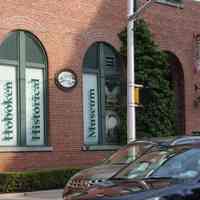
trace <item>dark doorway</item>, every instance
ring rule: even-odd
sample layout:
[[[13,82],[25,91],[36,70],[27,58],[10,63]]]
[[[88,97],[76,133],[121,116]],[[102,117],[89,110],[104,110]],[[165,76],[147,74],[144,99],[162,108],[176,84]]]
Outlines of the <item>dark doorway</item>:
[[[182,135],[185,134],[185,96],[184,87],[185,89],[184,82],[184,73],[182,67],[182,65],[176,55],[170,52],[166,51],[168,57],[168,61],[169,73],[170,86],[173,91],[175,96],[176,112],[176,121],[177,133],[178,135]]]

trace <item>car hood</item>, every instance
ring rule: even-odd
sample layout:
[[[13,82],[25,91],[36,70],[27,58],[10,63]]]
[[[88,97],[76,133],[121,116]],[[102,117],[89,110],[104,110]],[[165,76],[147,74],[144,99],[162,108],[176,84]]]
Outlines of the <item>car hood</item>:
[[[93,187],[82,193],[73,194],[73,195],[68,197],[67,199],[74,200],[81,200],[98,199],[102,198],[102,199],[106,198],[115,197],[120,197],[125,195],[127,196],[131,195],[131,199],[140,199],[141,194],[141,192],[144,198],[149,191],[150,193],[153,191],[174,185],[177,181],[178,180],[162,178],[158,179],[154,179],[148,178],[150,179],[140,180],[126,180],[128,181],[122,180],[106,181]]]
[[[125,165],[99,165],[101,166],[97,166],[90,168],[82,170],[78,173],[73,176],[73,179],[86,180],[99,180],[97,179],[105,180],[110,178],[111,177],[123,167]]]

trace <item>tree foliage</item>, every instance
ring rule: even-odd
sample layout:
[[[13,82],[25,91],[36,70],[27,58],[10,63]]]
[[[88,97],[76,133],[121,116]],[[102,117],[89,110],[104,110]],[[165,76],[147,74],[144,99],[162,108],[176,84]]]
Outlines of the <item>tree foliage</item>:
[[[148,137],[161,136],[170,136],[176,134],[176,118],[175,99],[174,92],[170,86],[170,81],[168,77],[169,71],[167,61],[167,55],[163,52],[160,49],[155,43],[152,38],[152,36],[144,20],[140,20],[135,23],[135,77],[136,83],[141,84],[145,86],[142,93],[142,100],[143,108],[137,108],[136,118],[137,120],[137,136],[144,136]],[[126,61],[127,53],[127,30],[125,29],[119,34],[119,38],[121,42],[121,54],[125,62]],[[123,121],[124,132],[126,132],[126,120]],[[125,119],[126,114],[123,114]]]

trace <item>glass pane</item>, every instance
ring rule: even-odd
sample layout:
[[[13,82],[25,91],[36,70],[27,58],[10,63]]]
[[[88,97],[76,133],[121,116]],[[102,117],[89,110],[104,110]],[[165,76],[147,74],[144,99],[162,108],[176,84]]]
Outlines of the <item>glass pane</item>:
[[[120,117],[119,115],[121,107],[120,101],[121,91],[120,78],[117,76],[107,76],[105,79],[105,115],[106,113],[105,119],[106,131],[105,135],[106,139],[106,142],[110,144],[115,144],[119,143],[120,131]]]
[[[19,47],[18,42],[18,34],[15,32],[11,33],[10,33],[8,37],[3,41],[4,42],[0,44],[0,59],[17,60],[18,60],[18,51]]]
[[[96,42],[95,44],[94,44],[88,49],[84,58],[84,63],[83,65],[84,69],[96,69],[98,66],[98,46]]]
[[[45,64],[45,60],[44,59],[45,57],[43,52],[39,43],[34,36],[29,33],[25,33],[26,37],[26,62],[30,62],[34,63]]]
[[[10,145],[16,145],[17,143],[17,113],[16,108],[17,110],[16,91],[16,74],[15,67],[7,66],[0,66],[0,117],[0,144],[1,146]]]
[[[117,61],[118,57],[117,59],[117,54],[114,49],[109,46],[105,44],[103,44],[103,56],[104,54],[103,58],[105,74],[108,70],[108,72],[111,71],[112,73],[116,72],[114,73],[118,72],[118,67],[117,69],[118,65]]]
[[[84,121],[84,140],[85,144],[98,144],[98,101],[97,82],[97,75],[95,74],[83,74],[83,101]]]
[[[41,69],[31,69],[27,68],[26,71],[26,139],[27,145],[44,145],[44,101],[43,76],[43,70]]]

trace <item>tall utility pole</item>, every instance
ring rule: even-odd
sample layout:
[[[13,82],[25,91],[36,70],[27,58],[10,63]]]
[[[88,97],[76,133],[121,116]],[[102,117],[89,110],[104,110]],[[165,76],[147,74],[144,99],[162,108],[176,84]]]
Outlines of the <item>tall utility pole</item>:
[[[128,17],[127,38],[127,137],[128,143],[136,139],[136,121],[135,104],[134,99],[135,101],[135,89],[134,91],[135,85],[135,62],[134,57],[135,59],[134,48],[134,22],[141,13],[152,4],[155,0],[147,0],[143,5],[138,8],[137,4],[137,0],[128,0]]]
[[[134,20],[128,20],[127,35],[127,137],[128,143],[136,139],[136,120],[135,111],[134,96],[135,96],[134,92],[135,80],[135,76],[134,71],[135,73],[135,68],[134,63],[135,65],[134,58]],[[128,19],[132,16],[134,16],[135,6],[136,0],[128,0]]]

